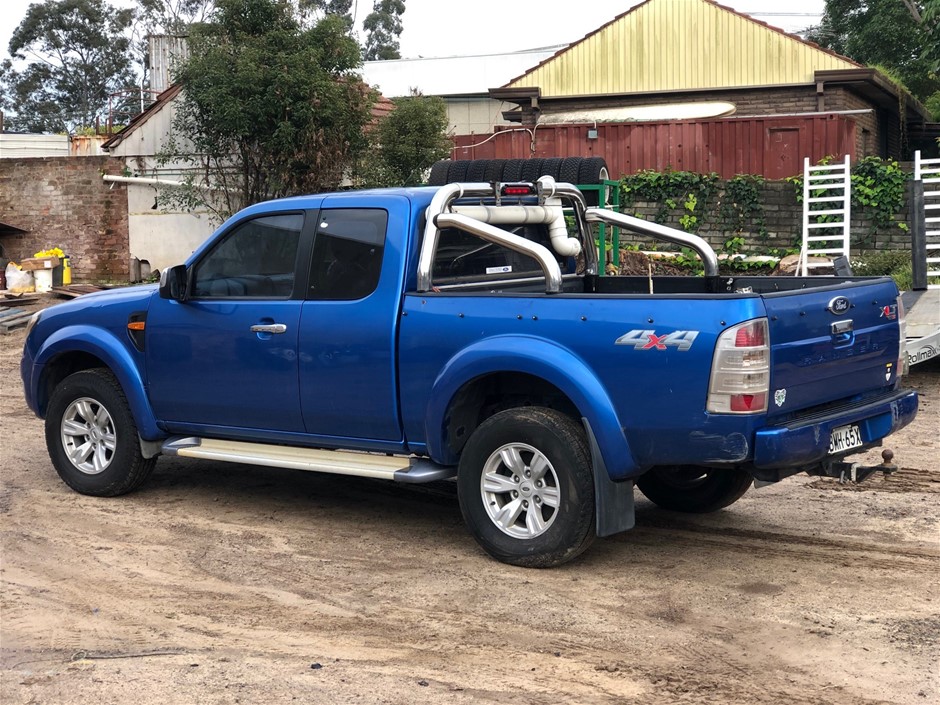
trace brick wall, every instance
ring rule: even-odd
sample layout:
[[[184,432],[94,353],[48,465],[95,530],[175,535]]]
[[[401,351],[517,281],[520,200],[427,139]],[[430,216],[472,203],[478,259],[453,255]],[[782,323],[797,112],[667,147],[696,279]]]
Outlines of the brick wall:
[[[802,204],[797,202],[793,185],[787,182],[767,181],[760,187],[766,235],[758,235],[759,225],[755,222],[747,223],[741,235],[745,238],[744,252],[765,253],[772,248],[783,250],[799,246],[802,238]],[[909,183],[908,200],[895,218],[895,223],[887,228],[873,230],[873,220],[862,210],[854,209],[851,230],[851,252],[867,250],[898,249],[911,249],[910,230],[905,231],[898,227],[898,223],[905,223],[910,227],[909,197],[911,188]],[[705,238],[719,252],[725,241],[735,233],[720,218],[719,214],[722,194],[721,189],[715,202],[700,206],[695,214],[703,223],[696,233]],[[659,211],[659,203],[636,202],[632,207],[623,206],[623,212],[653,221]],[[681,206],[669,213],[666,224],[681,230],[680,217],[686,214]],[[647,245],[653,241],[621,234],[621,243]]]
[[[38,251],[58,246],[69,255],[75,281],[127,281],[129,276],[128,217],[126,187],[122,184],[110,184],[101,180],[102,173],[120,174],[122,163],[109,157],[73,157],[0,159],[0,222],[25,230],[26,234],[0,235],[5,257],[14,261],[31,256]]]

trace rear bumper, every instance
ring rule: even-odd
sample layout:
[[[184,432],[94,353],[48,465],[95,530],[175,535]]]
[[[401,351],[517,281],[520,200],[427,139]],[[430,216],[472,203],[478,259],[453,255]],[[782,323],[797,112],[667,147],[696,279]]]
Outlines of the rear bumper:
[[[815,465],[827,459],[831,430],[850,424],[858,424],[865,446],[854,450],[858,452],[905,426],[915,418],[918,404],[918,394],[911,390],[900,390],[852,406],[844,407],[794,420],[785,424],[763,428],[755,433],[753,464],[757,469],[791,468]]]

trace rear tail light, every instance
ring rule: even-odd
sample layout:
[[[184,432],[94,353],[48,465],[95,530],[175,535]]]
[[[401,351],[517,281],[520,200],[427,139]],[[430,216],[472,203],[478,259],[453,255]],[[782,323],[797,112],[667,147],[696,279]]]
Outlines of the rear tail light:
[[[750,414],[766,412],[768,403],[770,368],[770,351],[768,341],[768,326],[766,318],[760,318],[728,328],[720,335],[716,344],[708,390],[707,411],[713,413],[735,413]]]
[[[899,356],[897,366],[897,377],[908,374],[909,370],[909,360],[906,351],[906,325],[905,310],[900,294],[897,298],[897,307],[899,327]]]

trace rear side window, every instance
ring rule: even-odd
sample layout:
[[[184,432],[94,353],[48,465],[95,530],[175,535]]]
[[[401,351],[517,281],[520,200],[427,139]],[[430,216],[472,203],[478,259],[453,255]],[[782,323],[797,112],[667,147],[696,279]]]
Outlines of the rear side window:
[[[435,284],[470,280],[503,279],[521,277],[543,276],[543,271],[538,261],[527,255],[485,240],[464,231],[450,228],[441,231],[432,271],[432,277]],[[510,232],[543,245],[553,252],[546,227],[539,225],[506,227]],[[556,255],[564,272],[565,268],[564,259]]]
[[[304,221],[303,214],[286,214],[257,218],[238,225],[196,265],[193,277],[193,296],[205,298],[289,298],[293,290],[299,241]]]
[[[327,209],[321,211],[316,230],[311,267],[310,288],[307,298],[317,300],[355,300],[369,295],[376,289],[381,272],[388,218],[387,211],[379,209]]]

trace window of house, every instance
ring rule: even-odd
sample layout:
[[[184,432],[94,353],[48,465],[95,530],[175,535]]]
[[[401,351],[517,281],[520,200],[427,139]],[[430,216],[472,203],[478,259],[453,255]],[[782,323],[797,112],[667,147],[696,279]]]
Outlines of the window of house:
[[[309,299],[324,300],[355,300],[369,295],[376,289],[381,272],[388,218],[387,211],[379,209],[328,209],[320,211],[319,222],[317,226],[312,257]]]
[[[193,277],[193,296],[199,298],[233,297],[238,298],[289,298],[293,291],[298,247],[304,220],[303,214],[285,214],[257,218],[238,225],[195,266]]]

